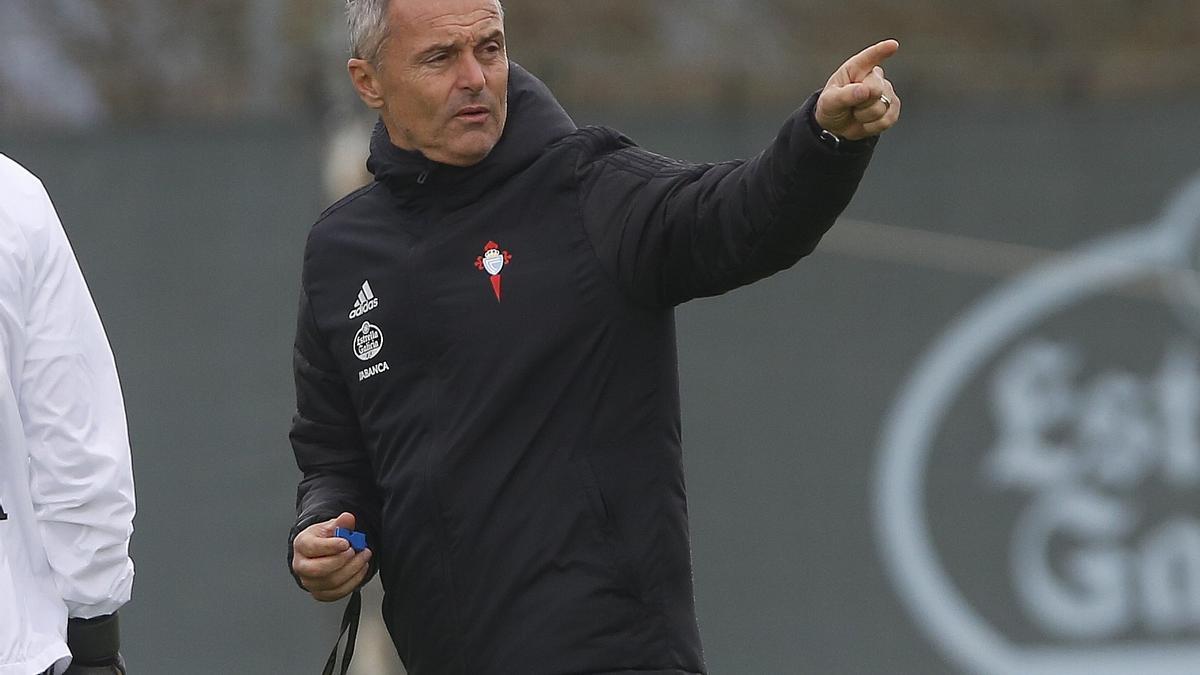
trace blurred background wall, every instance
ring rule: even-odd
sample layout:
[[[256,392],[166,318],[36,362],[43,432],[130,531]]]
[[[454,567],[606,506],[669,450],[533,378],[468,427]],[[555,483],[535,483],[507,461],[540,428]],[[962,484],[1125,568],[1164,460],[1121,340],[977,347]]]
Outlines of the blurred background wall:
[[[614,125],[657,152],[703,162],[750,155],[769,141],[782,120],[850,54],[884,36],[903,43],[887,71],[905,101],[902,123],[883,140],[856,200],[817,252],[794,269],[725,297],[691,303],[678,310],[684,424],[698,611],[712,673],[1192,673],[1200,661],[1200,332],[1200,284],[1195,273],[1200,161],[1200,4],[1183,0],[820,2],[813,0],[508,0],[510,55],[544,78],[578,122]],[[328,203],[361,182],[369,123],[345,80],[341,2],[331,0],[9,0],[0,4],[0,150],[39,174],[55,199],[110,335],[125,389],[138,485],[135,599],[124,613],[125,651],[134,673],[316,673],[334,637],[340,607],[319,606],[293,586],[283,561],[297,474],[286,439],[292,407],[290,352],[300,255],[308,226]],[[358,672],[401,672],[369,623],[359,648]]]

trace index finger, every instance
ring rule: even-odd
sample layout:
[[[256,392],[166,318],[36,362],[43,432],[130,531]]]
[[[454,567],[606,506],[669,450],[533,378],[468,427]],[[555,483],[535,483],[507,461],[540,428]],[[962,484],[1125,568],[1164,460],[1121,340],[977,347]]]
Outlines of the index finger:
[[[304,557],[313,558],[335,555],[347,550],[350,546],[350,542],[343,538],[322,536],[319,530],[310,527],[297,535],[293,543],[293,550]]]
[[[872,72],[873,68],[880,65],[887,59],[894,55],[899,50],[899,42],[893,39],[889,39],[877,43],[863,50],[849,59],[845,64],[846,70],[853,82],[860,82]]]

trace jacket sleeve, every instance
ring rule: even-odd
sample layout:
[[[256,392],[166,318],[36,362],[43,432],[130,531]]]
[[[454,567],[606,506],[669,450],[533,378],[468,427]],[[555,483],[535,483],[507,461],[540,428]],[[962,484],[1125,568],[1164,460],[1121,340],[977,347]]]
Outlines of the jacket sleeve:
[[[592,128],[581,131],[583,148],[577,168],[583,223],[600,259],[625,292],[640,303],[651,306],[671,306],[696,297],[717,295],[784,269],[811,252],[849,202],[869,162],[876,140],[847,143],[839,150],[819,142],[813,114],[816,93],[787,121],[773,143],[754,159],[709,165],[696,165],[665,158],[636,147],[627,139]]]
[[[356,414],[346,385],[319,332],[307,294],[302,289],[293,361],[296,389],[297,407],[290,434],[290,440],[302,478],[298,486],[296,520],[289,537],[288,564],[290,571],[293,554],[291,543],[299,532],[313,524],[334,518],[344,511],[355,514],[357,529],[365,532],[371,548],[378,551],[380,502]],[[376,563],[372,557],[372,571]]]
[[[53,577],[72,618],[86,619],[113,613],[130,599],[135,568],[127,552],[135,513],[135,496],[124,406],[113,355],[83,277],[54,208],[43,189],[29,241],[34,270],[27,289],[26,348],[17,397],[29,455],[30,491],[36,520]]]

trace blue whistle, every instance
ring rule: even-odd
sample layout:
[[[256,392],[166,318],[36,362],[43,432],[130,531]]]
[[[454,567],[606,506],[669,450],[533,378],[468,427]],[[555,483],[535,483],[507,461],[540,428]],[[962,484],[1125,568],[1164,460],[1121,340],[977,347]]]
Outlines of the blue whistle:
[[[367,548],[366,537],[365,533],[342,528],[335,528],[334,536],[345,539],[350,542],[351,547],[357,552],[361,552]]]

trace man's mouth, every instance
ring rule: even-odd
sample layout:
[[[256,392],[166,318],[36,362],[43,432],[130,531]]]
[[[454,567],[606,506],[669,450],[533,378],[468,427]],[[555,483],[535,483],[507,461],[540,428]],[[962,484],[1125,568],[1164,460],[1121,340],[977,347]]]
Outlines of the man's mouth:
[[[472,123],[481,123],[487,120],[490,116],[490,109],[485,106],[467,106],[458,111],[456,118]]]

